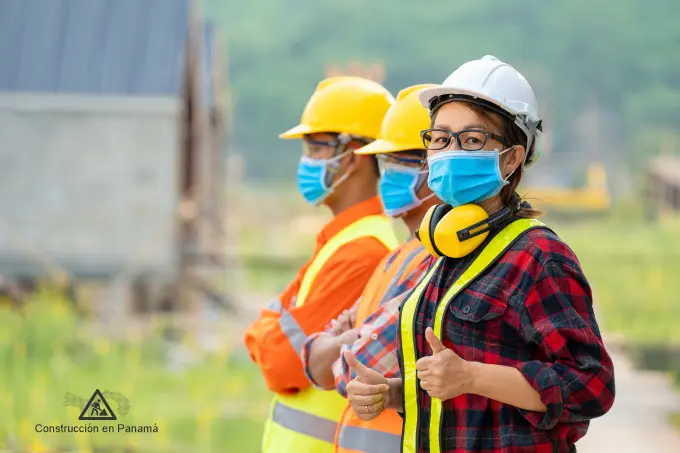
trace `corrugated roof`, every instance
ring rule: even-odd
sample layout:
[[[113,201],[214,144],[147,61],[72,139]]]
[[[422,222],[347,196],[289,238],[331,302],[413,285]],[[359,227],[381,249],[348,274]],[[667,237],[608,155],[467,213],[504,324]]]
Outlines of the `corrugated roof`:
[[[191,0],[0,0],[0,92],[35,92],[128,95],[178,95],[184,75],[183,68]]]

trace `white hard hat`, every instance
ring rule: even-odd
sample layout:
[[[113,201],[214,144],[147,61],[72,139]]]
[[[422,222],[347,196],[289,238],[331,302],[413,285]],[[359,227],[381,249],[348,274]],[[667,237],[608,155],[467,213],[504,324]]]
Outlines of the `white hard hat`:
[[[538,106],[533,90],[525,78],[516,69],[493,56],[487,55],[480,59],[467,62],[454,71],[440,86],[422,90],[418,96],[423,106],[432,110],[443,96],[462,96],[484,101],[498,107],[505,113],[510,115],[516,124],[527,136],[527,153],[524,165],[528,167],[536,162],[540,155],[540,139],[542,130],[541,121],[538,115]]]

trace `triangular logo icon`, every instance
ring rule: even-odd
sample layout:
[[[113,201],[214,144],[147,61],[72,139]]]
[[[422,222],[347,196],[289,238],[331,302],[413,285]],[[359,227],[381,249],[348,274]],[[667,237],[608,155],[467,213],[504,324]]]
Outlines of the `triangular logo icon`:
[[[117,418],[106,400],[97,388],[82,411],[79,417],[79,420],[117,420]]]

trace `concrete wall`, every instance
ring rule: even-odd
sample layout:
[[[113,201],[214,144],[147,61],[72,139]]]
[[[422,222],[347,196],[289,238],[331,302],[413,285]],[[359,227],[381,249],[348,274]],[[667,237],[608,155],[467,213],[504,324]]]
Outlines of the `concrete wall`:
[[[171,273],[176,263],[175,216],[178,194],[179,100],[167,99],[84,97],[33,95],[0,95],[0,273],[43,272],[50,263],[76,274],[108,274],[126,270],[133,273],[137,270]]]

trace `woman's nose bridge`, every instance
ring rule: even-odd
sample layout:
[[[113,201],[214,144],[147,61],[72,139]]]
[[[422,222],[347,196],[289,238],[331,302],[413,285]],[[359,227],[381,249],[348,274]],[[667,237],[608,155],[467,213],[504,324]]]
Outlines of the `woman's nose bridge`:
[[[445,149],[446,150],[458,151],[462,150],[461,146],[459,145],[458,134],[454,133],[450,133],[449,136],[449,142]]]

